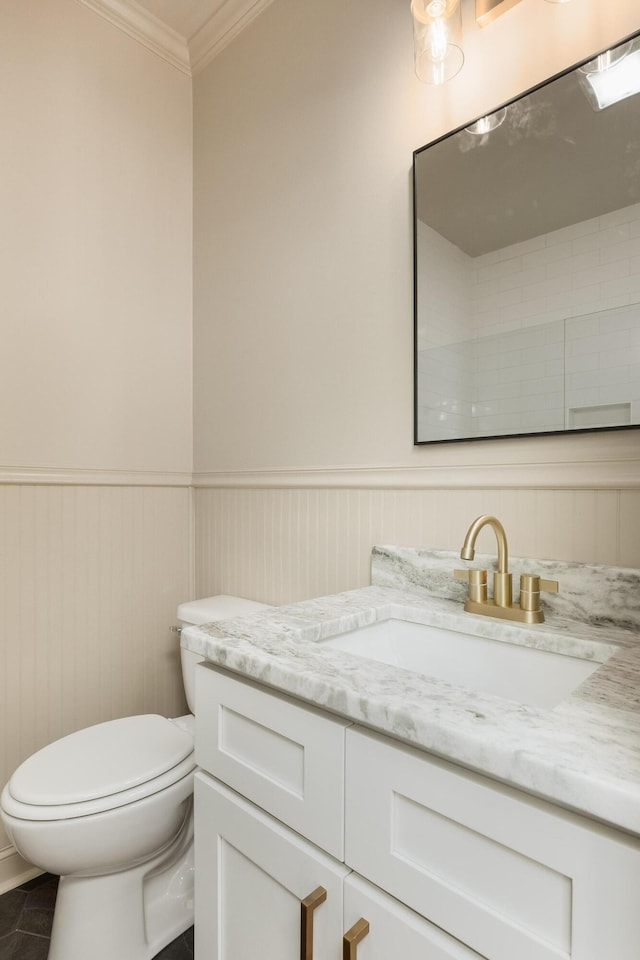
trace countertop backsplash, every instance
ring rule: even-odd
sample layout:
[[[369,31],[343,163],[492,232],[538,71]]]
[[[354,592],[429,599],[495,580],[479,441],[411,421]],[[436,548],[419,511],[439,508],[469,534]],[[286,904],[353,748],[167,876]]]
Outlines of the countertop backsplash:
[[[513,575],[514,602],[518,599],[520,574],[531,573],[559,582],[559,593],[541,593],[541,604],[545,612],[556,617],[592,626],[607,626],[627,630],[640,630],[640,570],[610,566],[582,564],[563,561],[510,557],[509,568]],[[453,569],[477,567],[493,571],[497,566],[496,556],[477,554],[473,562],[462,561],[456,551],[389,546],[373,546],[371,562],[371,585],[393,588],[421,596],[434,596],[464,603],[468,589],[467,583],[453,578]]]

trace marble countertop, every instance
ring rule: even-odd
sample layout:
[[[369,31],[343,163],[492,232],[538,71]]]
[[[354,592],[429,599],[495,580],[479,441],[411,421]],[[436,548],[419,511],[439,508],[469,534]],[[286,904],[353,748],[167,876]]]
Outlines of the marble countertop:
[[[464,613],[461,601],[415,589],[402,580],[398,586],[375,585],[326,597],[268,609],[254,615],[182,630],[182,646],[221,666],[398,739],[543,798],[640,835],[640,633],[633,622],[602,624],[595,615],[579,623],[550,613],[544,624],[529,626]],[[554,709],[537,708],[326,647],[322,640],[391,617],[456,629],[479,636],[566,653],[577,653],[600,664],[593,674]]]

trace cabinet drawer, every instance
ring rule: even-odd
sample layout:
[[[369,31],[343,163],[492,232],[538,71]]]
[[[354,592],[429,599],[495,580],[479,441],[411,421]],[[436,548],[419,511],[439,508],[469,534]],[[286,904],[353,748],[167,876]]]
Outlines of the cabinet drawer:
[[[369,922],[370,930],[357,948],[357,960],[390,960],[395,957],[404,960],[484,960],[478,954],[470,950],[421,917],[353,872],[346,879],[344,885],[344,927],[349,930],[361,917]]]
[[[638,957],[640,925],[632,899],[640,881],[640,848],[637,841],[414,749],[387,741],[354,727],[347,734],[346,837],[345,863],[489,960],[601,960],[605,956],[628,960]]]
[[[340,860],[344,854],[344,762],[346,721],[336,720],[312,708],[225,672],[209,664],[200,664],[196,670],[196,762],[205,770]]]

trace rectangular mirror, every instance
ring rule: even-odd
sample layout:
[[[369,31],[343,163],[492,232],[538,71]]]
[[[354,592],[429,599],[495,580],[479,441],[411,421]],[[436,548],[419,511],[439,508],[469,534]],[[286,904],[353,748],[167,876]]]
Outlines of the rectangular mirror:
[[[414,152],[415,389],[415,444],[538,434],[633,428],[640,424],[640,39],[636,37],[536,88],[484,118]]]

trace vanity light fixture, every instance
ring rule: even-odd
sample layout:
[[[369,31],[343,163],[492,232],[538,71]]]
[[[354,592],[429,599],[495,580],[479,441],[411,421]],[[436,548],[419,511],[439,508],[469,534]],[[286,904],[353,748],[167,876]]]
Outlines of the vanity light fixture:
[[[475,15],[477,24],[482,27],[487,25],[517,4],[521,0],[475,0]],[[558,4],[562,4],[570,2],[570,0],[547,0],[547,2]]]
[[[521,0],[475,0],[475,18],[478,26],[483,27],[487,25],[516,5]]]
[[[464,56],[461,45],[462,33],[461,0],[412,0],[411,7],[413,21],[415,68],[416,74],[421,81],[432,84],[441,85],[454,77],[463,68]]]
[[[464,55],[462,47],[462,0],[410,0],[413,23],[415,71],[419,80],[430,84],[441,85],[456,76],[464,65]],[[475,0],[475,20],[480,27],[485,26],[519,3],[521,0]],[[549,0],[549,2],[563,3],[569,0]]]
[[[578,73],[580,82],[589,101],[595,110],[602,110],[620,101],[640,92],[640,48],[630,53],[632,44],[630,42],[622,46],[605,52],[580,68]]]
[[[485,135],[498,128],[504,121],[507,114],[507,108],[504,107],[487,116],[481,118],[474,123],[465,128],[470,133],[476,135]]]

